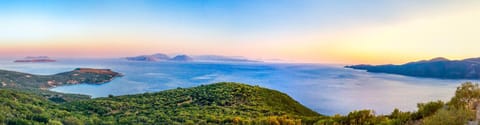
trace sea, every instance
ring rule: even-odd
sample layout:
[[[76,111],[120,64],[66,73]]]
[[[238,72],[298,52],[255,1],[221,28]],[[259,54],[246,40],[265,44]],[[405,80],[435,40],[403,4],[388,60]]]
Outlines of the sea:
[[[180,87],[185,88],[220,82],[236,82],[259,86],[280,91],[287,94],[302,104],[313,110],[325,115],[347,114],[351,111],[366,109],[374,110],[376,114],[390,114],[396,108],[405,111],[412,111],[416,110],[417,103],[440,100],[447,101],[453,96],[457,86],[466,81],[479,82],[470,80],[454,80],[422,78],[380,73],[371,73],[364,71],[345,68],[341,65],[333,64],[314,64],[247,62],[152,62],[130,61],[122,59],[62,59],[52,63],[15,63],[11,60],[3,59],[0,62],[0,69],[17,71],[42,75],[48,75],[70,71],[76,68],[101,68],[110,69],[125,75],[108,83],[99,85],[83,84],[55,87],[50,90],[59,92],[91,95],[93,98],[104,97],[111,95],[121,95],[138,94],[148,92],[152,93]]]

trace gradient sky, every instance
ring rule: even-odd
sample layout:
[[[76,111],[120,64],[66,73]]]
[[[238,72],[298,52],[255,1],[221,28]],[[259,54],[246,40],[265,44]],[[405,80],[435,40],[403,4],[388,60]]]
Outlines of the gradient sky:
[[[164,53],[212,54],[249,57],[255,59],[280,59],[295,62],[336,63],[371,63],[375,64],[390,63],[396,64],[441,56],[453,59],[459,59],[471,57],[480,57],[480,31],[480,0],[464,0],[460,1],[446,0],[321,0],[153,0],[33,0],[0,0],[0,56],[10,57],[36,55],[46,55],[56,57],[119,57],[160,52]]]

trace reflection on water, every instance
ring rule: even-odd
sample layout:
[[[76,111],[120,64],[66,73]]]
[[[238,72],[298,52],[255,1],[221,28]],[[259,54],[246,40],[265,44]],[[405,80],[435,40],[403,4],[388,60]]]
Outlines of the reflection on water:
[[[180,87],[188,87],[226,81],[239,82],[271,88],[286,93],[308,107],[322,114],[332,115],[337,113],[345,114],[352,110],[365,109],[373,109],[378,113],[384,114],[389,113],[396,107],[402,110],[415,110],[416,103],[434,100],[447,100],[452,97],[456,86],[466,80],[446,80],[410,77],[395,75],[372,73],[343,68],[339,66],[306,64],[280,64],[258,63],[183,63],[161,62],[132,62],[113,59],[111,60],[63,60],[53,63],[13,63],[6,61],[0,62],[0,68],[5,69],[38,74],[52,74],[71,70],[78,67],[107,68],[123,73],[125,76],[103,85],[78,85],[57,87],[51,90],[68,93],[78,93],[90,95],[94,97],[104,97],[110,94],[119,95],[153,92]]]

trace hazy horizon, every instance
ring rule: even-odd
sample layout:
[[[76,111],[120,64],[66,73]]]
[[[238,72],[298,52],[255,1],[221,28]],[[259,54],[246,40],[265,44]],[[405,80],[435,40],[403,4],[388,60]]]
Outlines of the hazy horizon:
[[[0,1],[0,57],[18,57],[44,55],[54,57],[98,58],[111,58],[158,53],[181,53],[193,55],[210,55],[241,56],[253,59],[279,59],[291,62],[318,63],[365,64],[398,64],[437,57],[445,57],[451,59],[459,59],[479,57],[478,40],[476,29],[480,29],[480,1],[326,1],[304,0],[295,1],[281,0],[273,2],[250,0],[234,0],[228,1],[210,0],[160,1],[147,0],[131,1],[126,0],[114,1],[97,1],[93,0],[73,1],[52,0],[48,2],[29,0],[20,0],[16,1]]]

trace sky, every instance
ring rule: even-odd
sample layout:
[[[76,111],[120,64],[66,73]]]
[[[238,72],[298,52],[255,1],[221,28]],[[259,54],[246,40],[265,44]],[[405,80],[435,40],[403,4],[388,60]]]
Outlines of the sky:
[[[357,64],[355,63],[382,64],[390,63],[398,64],[437,57],[444,57],[452,59],[460,59],[480,56],[480,38],[477,31],[480,27],[480,1],[476,0],[455,1],[451,0],[334,0],[168,0],[21,0],[0,0],[0,57],[15,57],[45,55],[55,57],[109,58],[158,53],[176,54],[180,53],[195,55],[213,54],[231,56],[244,56],[252,59],[271,60],[282,60],[292,62]]]

